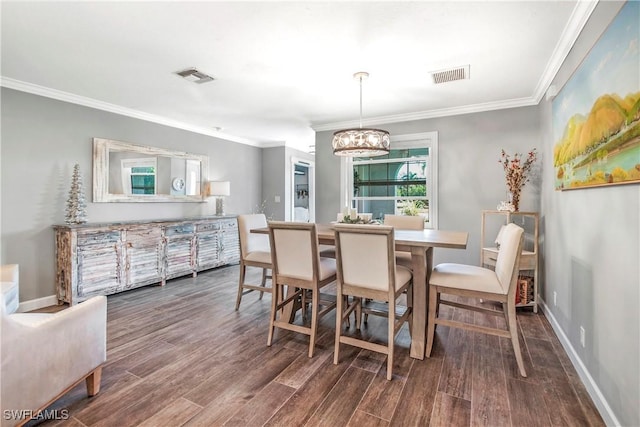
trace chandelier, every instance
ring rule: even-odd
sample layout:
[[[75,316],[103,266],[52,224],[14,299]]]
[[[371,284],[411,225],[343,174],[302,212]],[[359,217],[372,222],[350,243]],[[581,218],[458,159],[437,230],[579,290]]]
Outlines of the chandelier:
[[[354,78],[359,79],[360,87],[360,124],[359,128],[344,129],[337,131],[333,134],[332,144],[334,155],[341,156],[357,157],[364,156],[379,156],[388,154],[390,150],[390,136],[388,131],[362,127],[362,80],[370,75],[366,72],[359,72],[354,74]]]

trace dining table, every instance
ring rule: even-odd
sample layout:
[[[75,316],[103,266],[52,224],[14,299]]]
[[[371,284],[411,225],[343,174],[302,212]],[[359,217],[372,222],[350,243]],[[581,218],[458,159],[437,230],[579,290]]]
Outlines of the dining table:
[[[468,232],[429,229],[419,230],[394,229],[395,250],[411,253],[413,277],[413,317],[411,329],[411,343],[410,354],[412,358],[423,360],[425,356],[426,335],[428,314],[428,284],[433,265],[433,248],[466,249],[468,238]],[[335,234],[332,224],[318,223],[316,227],[319,244],[328,245],[335,245]],[[250,230],[254,233],[268,234],[268,228],[260,228]]]

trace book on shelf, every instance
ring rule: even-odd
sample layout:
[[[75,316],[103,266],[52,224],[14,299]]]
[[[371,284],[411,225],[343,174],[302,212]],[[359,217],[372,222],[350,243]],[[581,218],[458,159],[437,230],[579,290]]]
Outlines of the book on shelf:
[[[516,304],[528,304],[535,300],[535,290],[533,282],[533,277],[527,276],[518,276],[518,289],[516,293]]]

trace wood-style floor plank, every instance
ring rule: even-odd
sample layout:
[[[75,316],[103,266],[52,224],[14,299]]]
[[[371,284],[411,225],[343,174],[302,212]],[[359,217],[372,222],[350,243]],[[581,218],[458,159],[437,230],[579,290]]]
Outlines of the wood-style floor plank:
[[[248,426],[435,426],[604,425],[583,384],[545,317],[525,309],[517,314],[527,378],[519,376],[510,340],[438,325],[431,357],[420,360],[409,358],[410,336],[405,325],[396,337],[393,381],[386,381],[386,356],[341,344],[339,364],[333,365],[335,315],[329,314],[320,322],[314,358],[307,358],[309,336],[278,329],[271,347],[266,346],[271,298],[267,293],[261,301],[256,292],[244,296],[239,312],[234,311],[239,267],[232,266],[199,273],[197,278],[186,277],[168,281],[165,286],[149,286],[108,297],[107,352],[100,394],[88,399],[83,382],[47,409],[69,412],[69,419],[38,423],[45,426],[206,426],[237,425]],[[386,319],[371,315],[367,324],[358,332],[353,321],[346,333],[381,343],[386,342]],[[440,315],[486,326],[505,326],[499,317],[473,314],[443,305]],[[259,281],[260,270],[250,270],[248,280]],[[472,300],[471,303],[499,310],[499,306]]]
[[[440,392],[437,392],[435,400],[432,415],[430,422],[430,426],[466,426],[470,425],[471,415],[471,401],[463,399]]]
[[[375,374],[365,370],[353,367],[349,367],[330,393],[326,397],[323,402],[305,425],[308,426],[340,426],[347,425],[373,378]],[[348,399],[344,398],[349,395]]]

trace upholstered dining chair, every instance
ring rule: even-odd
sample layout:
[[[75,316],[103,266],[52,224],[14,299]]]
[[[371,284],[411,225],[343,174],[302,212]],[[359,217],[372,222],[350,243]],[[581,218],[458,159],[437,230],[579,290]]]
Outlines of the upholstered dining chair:
[[[271,346],[275,327],[305,334],[310,336],[308,356],[313,357],[318,325],[321,318],[336,307],[335,300],[325,298],[320,292],[322,288],[336,280],[336,259],[320,257],[316,225],[312,223],[304,223],[272,221],[268,222],[273,270],[273,290],[268,339],[267,345]],[[306,307],[307,292],[311,292],[311,315],[310,324],[306,327],[304,314],[302,325],[291,323],[289,318],[285,318],[284,309],[279,319],[276,314],[287,305],[301,302],[304,311]],[[289,294],[285,299],[284,290],[287,285]]]
[[[78,384],[85,381],[88,396],[93,396],[100,391],[102,366],[106,359],[106,318],[107,300],[105,296],[95,296],[84,302],[54,313],[12,313],[13,307],[5,298],[7,294],[3,292],[0,296],[0,411],[3,415],[0,424],[4,426],[22,425]],[[19,285],[18,264],[0,266],[0,279],[3,284],[13,283],[17,289]]]
[[[517,290],[518,268],[523,242],[523,228],[511,223],[505,226],[500,239],[501,243],[494,270],[476,266],[450,263],[439,264],[432,271],[429,282],[429,303],[426,356],[430,357],[434,339],[435,325],[444,325],[502,337],[510,338],[512,343],[518,367],[522,378],[526,376],[519,340],[515,306],[515,294]],[[440,304],[496,315],[504,315],[506,323],[506,330],[470,324],[438,317],[439,308]],[[441,299],[442,294],[474,298],[502,303],[503,311],[497,311],[460,302]]]
[[[406,320],[411,324],[412,314],[412,272],[407,268],[396,264],[393,226],[350,225],[336,224],[335,235],[337,258],[337,295],[336,330],[334,364],[338,364],[340,345],[342,343],[381,353],[387,355],[387,381],[392,379],[395,337]],[[353,310],[388,317],[388,332],[386,345],[371,342],[343,334],[342,325]],[[383,301],[388,304],[388,311],[369,310],[363,306],[363,300]],[[407,293],[407,306],[403,313],[399,314],[397,299],[406,291]],[[356,314],[356,327],[360,328],[360,315]],[[351,302],[346,304],[348,297],[352,297]]]
[[[424,230],[424,219],[422,216],[396,215],[385,214],[383,223],[385,225],[392,226],[396,229],[413,230]],[[412,265],[411,252],[397,251],[396,254],[396,264],[412,269]]]
[[[237,219],[239,232],[240,254],[240,269],[238,290],[235,310],[238,310],[241,302],[242,296],[253,291],[260,291],[259,299],[262,299],[264,292],[272,293],[272,288],[266,286],[267,279],[271,279],[271,275],[267,272],[272,269],[269,239],[266,234],[251,233],[251,229],[267,227],[267,220],[265,214],[248,214],[244,215],[238,215]],[[249,284],[245,283],[246,271],[247,267],[256,267],[262,269],[262,277],[260,285]]]

